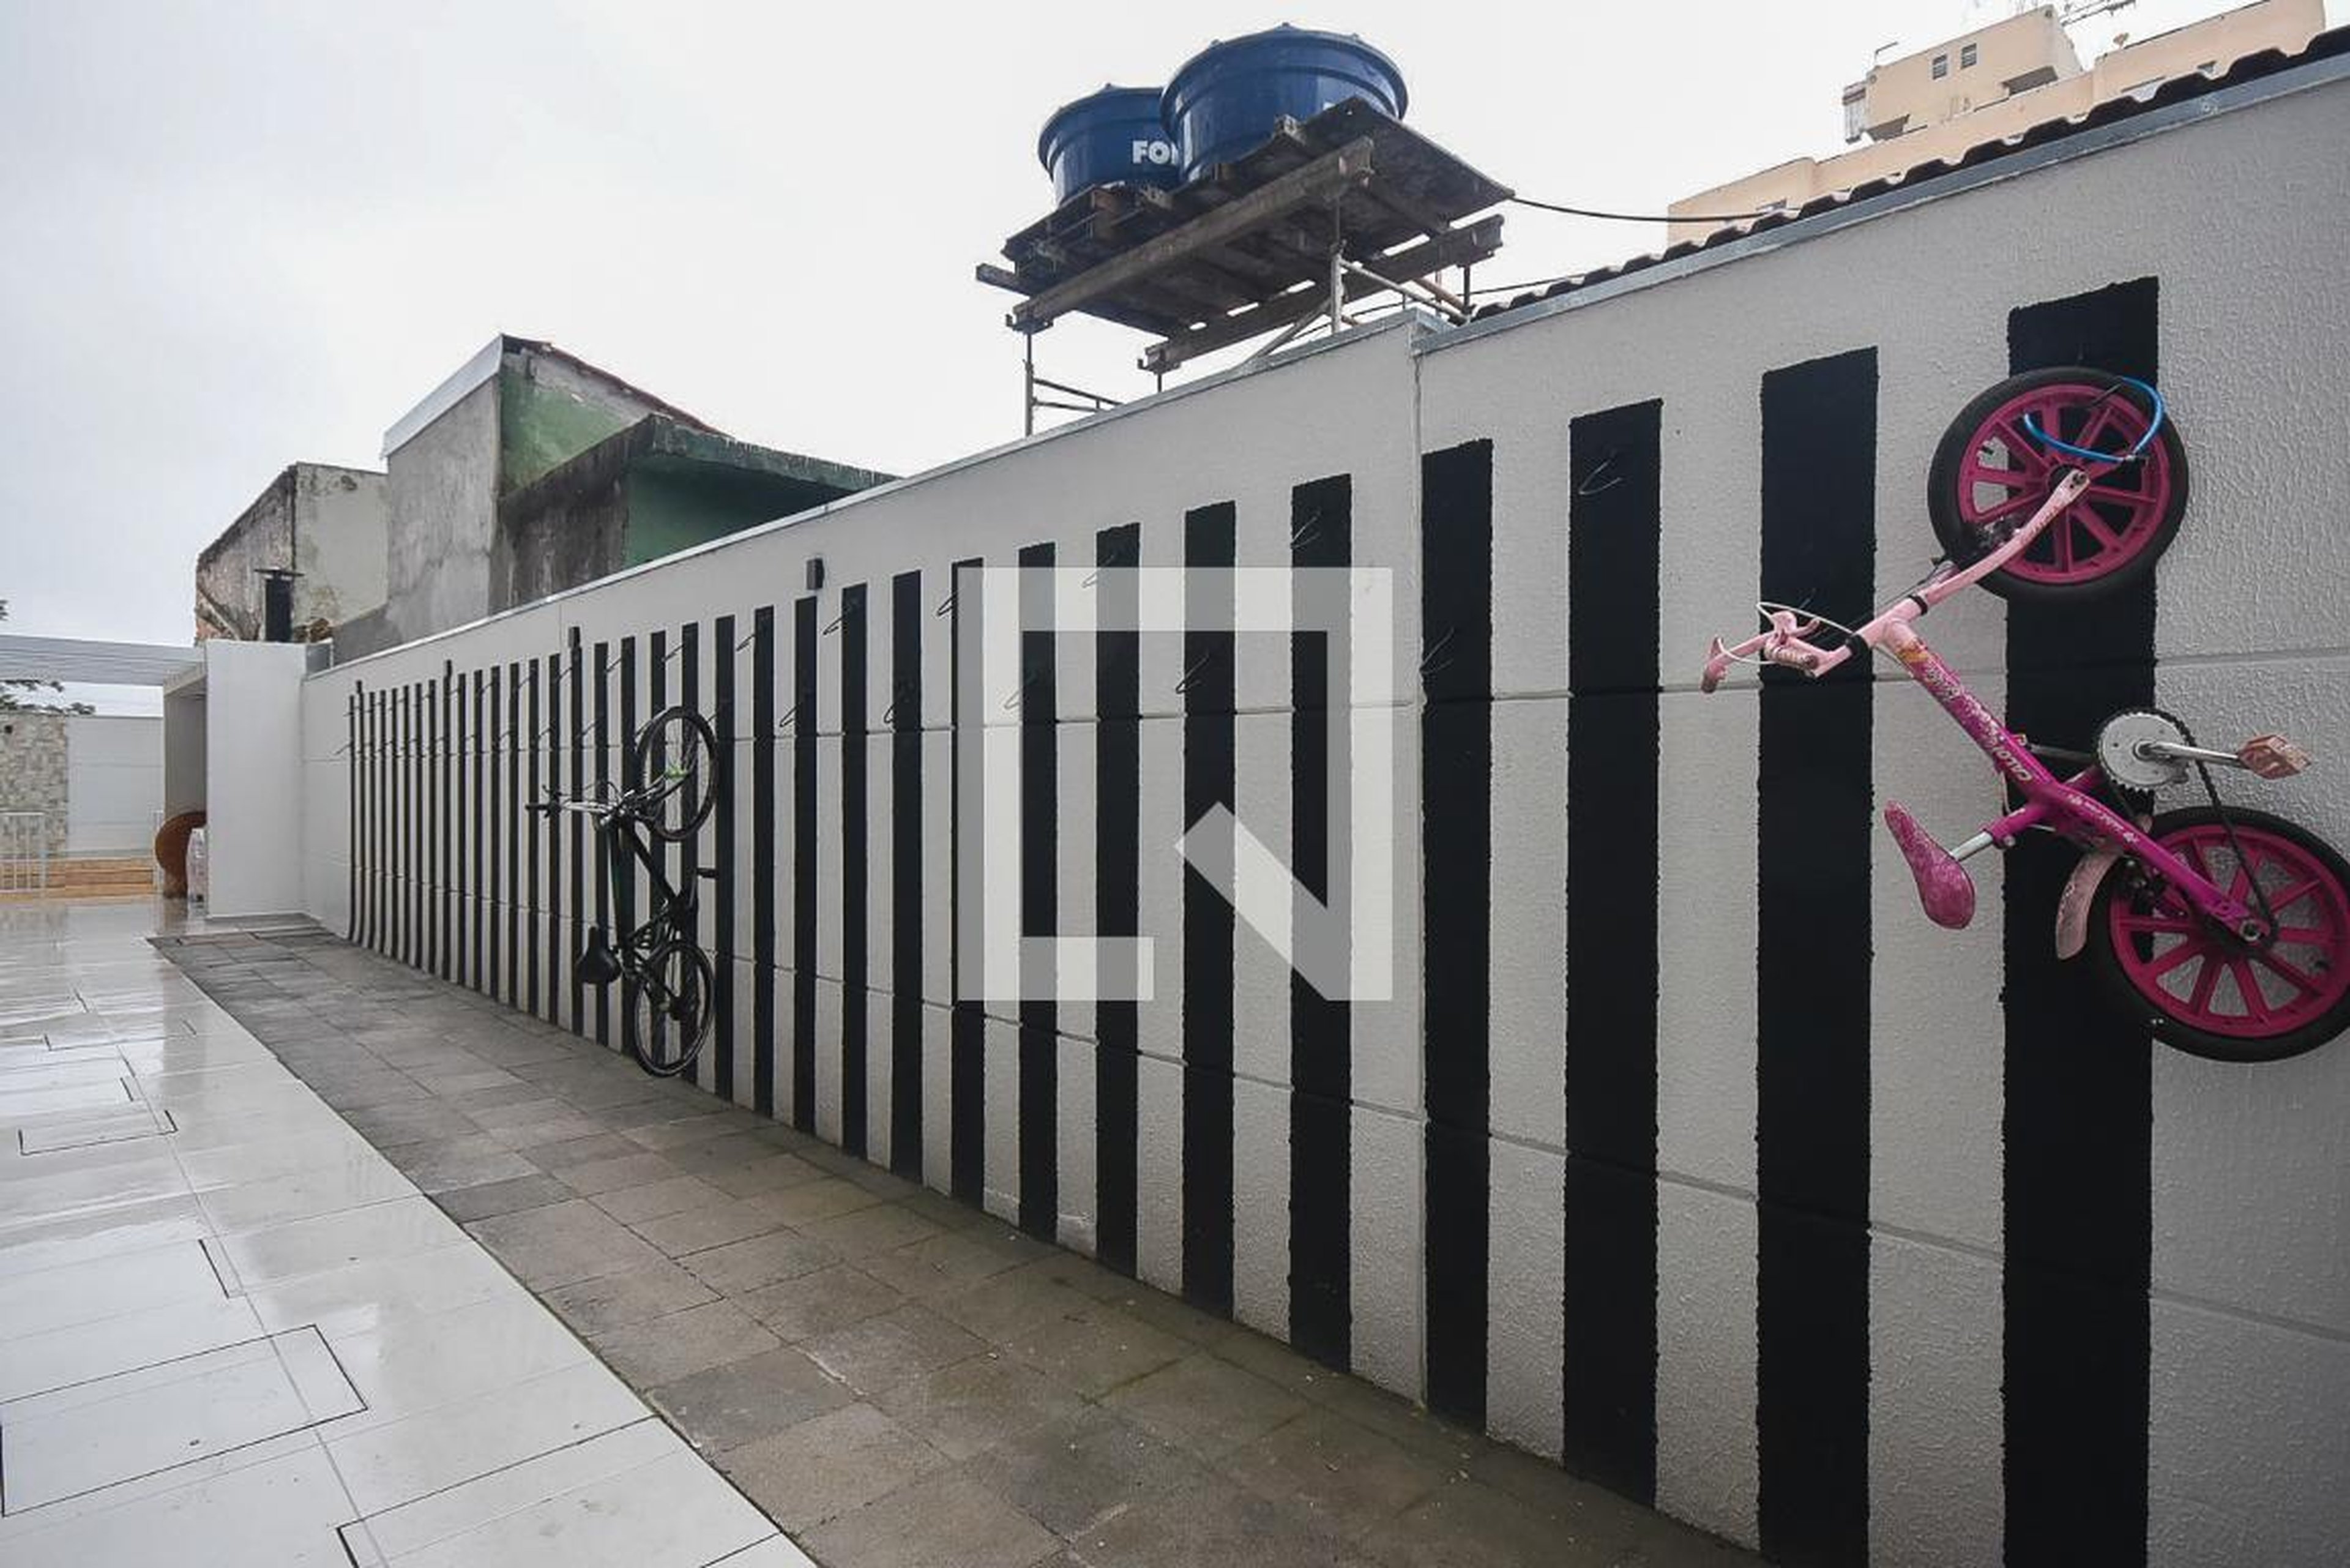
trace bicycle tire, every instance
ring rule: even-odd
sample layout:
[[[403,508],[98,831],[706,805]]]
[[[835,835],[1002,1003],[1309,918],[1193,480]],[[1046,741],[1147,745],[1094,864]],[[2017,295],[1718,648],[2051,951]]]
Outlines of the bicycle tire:
[[[691,836],[713,811],[716,743],[710,722],[691,709],[674,705],[657,714],[638,732],[631,747],[631,774],[640,793],[645,827],[657,840],[679,843]]]
[[[1996,522],[2020,523],[2029,516],[2073,460],[2038,446],[2021,431],[2021,419],[2036,414],[2043,429],[2072,420],[2070,427],[2047,432],[2075,440],[2083,433],[2085,411],[2111,400],[2118,411],[2112,417],[2124,440],[2141,434],[2149,417],[2128,385],[2108,372],[2080,367],[2058,367],[2012,376],[1982,391],[1961,410],[1939,441],[1928,472],[1929,517],[1944,553],[1963,566],[1981,557],[2003,536],[1986,532]],[[2187,453],[2175,418],[2167,417],[2142,456],[2098,474],[2092,491],[2073,504],[2024,552],[1982,580],[1984,588],[2016,602],[2072,602],[2121,589],[2144,579],[2174,539],[2184,515],[2190,486]],[[1981,500],[1985,487],[2006,494],[1986,506]],[[1994,467],[1981,460],[1996,447],[2002,462]]]
[[[2094,898],[2087,927],[2093,971],[2115,1002],[2145,1021],[2152,1035],[2176,1049],[2210,1059],[2242,1063],[2277,1061],[2309,1052],[2350,1030],[2350,867],[2331,846],[2294,823],[2262,811],[2230,806],[2225,815],[2257,876],[2272,867],[2282,888],[2262,883],[2280,925],[2292,938],[2254,950],[2205,929],[2131,862],[2119,862],[2106,875]],[[2218,812],[2201,805],[2164,813],[2154,820],[2148,835],[2171,850],[2224,886],[2234,880],[2235,857]],[[2246,987],[2260,993],[2260,1014],[2251,1006]],[[2301,978],[2286,980],[2281,962]],[[2272,1025],[2260,1015],[2274,1008]]]
[[[690,1069],[698,1056],[711,1026],[711,1002],[715,976],[712,960],[696,946],[681,939],[672,939],[657,946],[627,977],[625,1048],[645,1072],[658,1077],[675,1077]]]

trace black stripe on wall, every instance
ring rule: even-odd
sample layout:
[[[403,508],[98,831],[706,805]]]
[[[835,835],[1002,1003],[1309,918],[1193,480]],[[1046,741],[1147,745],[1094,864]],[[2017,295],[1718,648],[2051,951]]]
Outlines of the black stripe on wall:
[[[862,1158],[868,1146],[868,783],[867,585],[843,587],[837,628],[841,642],[840,691],[841,712],[842,972],[841,1043],[842,1148]]]
[[[892,916],[891,1075],[891,1169],[902,1178],[920,1179],[923,1165],[923,888],[922,701],[921,675],[923,605],[921,573],[909,570],[892,578],[892,698],[886,721],[891,732],[891,912]]]
[[[502,914],[511,898],[511,888],[503,884],[504,851],[510,809],[505,784],[504,750],[507,740],[504,706],[503,669],[493,667],[485,672],[487,727],[484,742],[484,788],[486,846],[484,890],[485,920],[488,929],[484,943],[484,992],[493,997],[504,998],[504,978],[505,968],[501,950]]]
[[[1656,1409],[1658,934],[1659,722],[1660,403],[1651,400],[1579,417],[1569,426],[1566,990],[1565,1044],[1566,1112],[1564,1459],[1568,1468],[1648,1503],[1655,1494]]]
[[[1096,929],[1105,939],[1139,935],[1139,593],[1129,569],[1140,565],[1140,524],[1128,524],[1102,530],[1096,536],[1096,565],[1104,570],[1099,582],[1096,653]],[[1139,1003],[1104,999],[1097,1003],[1097,1095],[1096,1125],[1097,1251],[1099,1262],[1130,1275],[1136,1267],[1139,1202]]]
[[[976,572],[984,563],[977,557],[952,563],[949,594],[951,765],[950,890],[949,930],[951,1001],[950,1048],[950,1184],[952,1196],[969,1204],[983,1204],[984,1192],[985,1070],[985,1031],[983,1003],[963,996],[962,842],[964,703],[963,595],[979,591]]]
[[[736,775],[736,697],[738,652],[735,637],[736,618],[729,614],[713,621],[712,650],[714,690],[712,719],[716,753],[712,786],[715,797],[713,857],[713,957],[717,966],[712,1002],[713,1031],[712,1072],[717,1093],[730,1100],[735,1098],[734,1044],[736,954],[735,936]]]
[[[587,909],[588,845],[585,818],[576,813],[565,818],[570,825],[568,860],[570,926],[558,929],[554,940],[569,978],[570,1027],[574,1033],[587,1033],[585,987],[571,956],[581,950],[579,940]],[[587,745],[586,655],[579,631],[574,628],[570,651],[568,712],[564,733],[569,740],[571,757],[569,778],[572,793],[582,793],[587,777]],[[604,726],[606,685],[598,673],[595,726],[599,784],[605,782]],[[607,886],[599,864],[596,878],[598,919],[606,916]],[[608,660],[607,644],[598,641],[593,652],[600,673]]]
[[[816,1014],[818,806],[816,786],[818,759],[817,692],[818,601],[807,595],[795,602],[794,741],[795,791],[793,1052],[792,1123],[803,1132],[816,1127]]]
[[[466,757],[470,816],[469,846],[473,855],[469,889],[470,984],[477,991],[488,991],[486,963],[487,870],[491,864],[487,847],[487,796],[485,769],[489,742],[486,727],[488,695],[484,684],[492,679],[489,673],[477,670],[471,673],[473,704]]]
[[[1492,442],[1479,440],[1422,457],[1421,751],[1424,988],[1423,1058],[1427,1101],[1426,1161],[1427,1401],[1430,1408],[1475,1427],[1484,1424],[1488,1334],[1492,708]]]
[[[554,929],[559,881],[556,874],[554,844],[560,831],[554,821],[534,813],[525,821],[529,858],[527,898],[532,917],[526,964],[527,1009],[534,1016],[553,1017],[555,984],[551,956],[544,966],[541,955],[553,945],[536,926],[543,913]],[[556,655],[532,661],[527,704],[528,740],[528,797],[535,803],[542,801],[554,782],[549,736],[556,720],[557,689],[556,680]],[[546,841],[546,900],[542,904],[540,882],[542,835]],[[543,759],[546,764],[546,785],[541,784]]]
[[[753,1098],[754,1110],[762,1116],[774,1116],[776,1049],[775,1006],[775,757],[778,721],[775,710],[775,609],[769,606],[754,612],[752,722],[753,732],[753,993],[752,1003]]]
[[[1021,929],[1024,936],[1051,937],[1058,931],[1056,689],[1051,577],[1022,578],[1020,596]],[[1019,1225],[1026,1232],[1050,1241],[1057,1235],[1058,1184],[1057,1010],[1050,990],[1029,984],[1024,963],[1024,992],[1019,1011]],[[1020,567],[1050,570],[1055,558],[1050,543],[1024,546],[1016,556]]]
[[[506,702],[504,787],[506,801],[504,833],[504,882],[505,936],[503,951],[504,996],[509,1006],[523,1007],[519,984],[521,909],[525,907],[521,893],[521,848],[523,830],[521,770],[521,749],[527,742],[529,732],[524,725],[521,691],[522,665],[511,661],[506,668]]]
[[[364,798],[362,735],[359,716],[363,691],[356,682],[346,701],[346,742],[342,751],[348,762],[349,788],[346,792],[347,819],[347,940],[357,942],[359,930],[360,847],[361,818]]]
[[[1182,1028],[1184,1061],[1182,1171],[1183,1295],[1196,1304],[1226,1314],[1232,1310],[1233,1260],[1233,1151],[1234,910],[1226,897],[1187,864],[1183,874]],[[1235,810],[1233,592],[1229,578],[1220,588],[1196,578],[1187,583],[1183,717],[1183,820],[1186,830],[1214,805]],[[1232,568],[1236,559],[1236,510],[1232,503],[1219,503],[1188,512],[1185,518],[1186,568]]]
[[[2144,1563],[2147,1551],[2150,1337],[2152,1061],[2147,1035],[2097,995],[2085,965],[2055,959],[2050,917],[2077,854],[2044,835],[2029,835],[2004,857],[2004,1454],[2006,1560],[2015,1563]],[[2155,694],[2156,583],[2077,603],[2007,606],[2008,724],[2054,745],[2088,746],[2101,720],[2117,709],[2150,705]],[[2156,382],[2159,340],[2158,282],[2146,278],[2015,310],[2007,324],[2012,371],[2081,363]]]
[[[1351,1006],[1346,999],[1326,999],[1294,970],[1289,977],[1291,1044],[1290,1156],[1290,1339],[1299,1350],[1336,1368],[1348,1367],[1351,1355]],[[1331,802],[1351,793],[1349,643],[1342,634],[1299,631],[1291,637],[1293,872],[1299,884],[1299,921],[1306,919],[1305,898],[1331,902],[1333,856],[1350,854],[1351,836],[1331,843]],[[1351,478],[1339,474],[1295,487],[1291,499],[1291,565],[1299,569],[1344,569],[1351,565]],[[1321,622],[1347,610],[1351,597],[1324,582],[1301,582],[1293,595],[1299,624]],[[1343,899],[1348,883],[1335,884]]]
[[[461,909],[457,886],[459,814],[457,796],[458,730],[459,693],[453,661],[444,661],[439,693],[440,702],[436,744],[438,759],[435,801],[435,829],[440,849],[435,947],[435,972],[443,981],[456,978],[456,956]]]
[[[698,884],[702,862],[702,836],[711,828],[707,819],[679,848],[679,887],[694,898],[697,913],[689,938],[713,956],[712,1006],[714,1027],[718,993],[725,982],[723,976],[732,964],[726,949],[704,940],[712,898]],[[701,714],[701,633],[698,622],[686,622],[679,628],[677,651],[679,703],[690,711]],[[705,1085],[713,1081],[714,1057],[704,1054],[685,1076],[688,1081]],[[715,790],[721,763],[712,758],[712,776],[702,783],[703,789]],[[725,815],[722,808],[731,805],[728,795],[714,794],[713,816]]]
[[[424,823],[424,683],[412,681],[404,691],[402,869],[402,961],[421,968],[425,956],[422,945],[424,879],[421,871]]]
[[[597,643],[593,731],[597,794],[608,797],[615,782],[611,703],[614,671],[618,670],[621,708],[619,718],[622,754],[617,783],[627,789],[632,750],[627,741],[633,736],[636,715],[637,639],[632,635],[622,637],[619,655],[608,654],[606,643]],[[600,833],[593,835],[596,921],[609,936],[617,923],[624,925],[631,919],[638,873],[633,864],[623,867],[616,900],[611,847]],[[601,1044],[611,1044],[610,985],[593,986],[594,1038]],[[575,939],[575,950],[584,950],[584,940]]]
[[[1758,1395],[1760,1535],[1764,1554],[1785,1563],[1858,1563],[1867,1557],[1868,1214],[1872,794],[1870,665],[1857,659],[1822,681],[1770,670],[1760,692],[1757,930]],[[1835,616],[1866,615],[1873,603],[1877,368],[1875,349],[1859,349],[1768,372],[1761,383],[1761,597]]]

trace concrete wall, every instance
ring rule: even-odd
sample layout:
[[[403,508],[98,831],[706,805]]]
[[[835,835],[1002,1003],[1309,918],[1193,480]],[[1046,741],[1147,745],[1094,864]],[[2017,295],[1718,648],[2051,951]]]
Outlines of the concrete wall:
[[[631,722],[685,700],[723,726],[733,788],[693,852],[723,873],[702,912],[726,990],[699,1081],[1788,1563],[2332,1563],[2350,1528],[2350,1213],[2337,1199],[2350,1145],[2350,1042],[2267,1067],[2221,1066],[2155,1047],[2050,950],[2058,846],[1976,863],[1983,913],[1961,934],[1929,928],[1874,814],[1891,798],[1952,838],[1999,808],[1990,774],[1918,694],[1893,682],[1695,691],[1703,643],[1767,593],[1855,615],[1919,576],[1936,551],[1919,501],[1931,447],[1960,404],[2014,369],[2081,358],[2160,379],[2193,454],[2196,498],[2153,588],[2095,610],[2032,611],[1973,595],[1923,628],[1968,679],[2039,738],[2076,744],[2110,708],[2157,701],[2218,740],[2273,727],[2350,754],[2335,501],[2350,490],[2337,234],[2350,215],[2350,88],[2321,67],[2074,159],[2022,161],[1850,222],[1814,223],[1451,333],[1370,332],[1220,379],[307,681],[302,731],[307,908],[369,944],[618,1046],[620,1021],[568,971],[599,888],[588,840],[516,814],[529,791],[617,773]],[[959,560],[1091,565],[1130,540],[1144,565],[1347,561],[1392,571],[1398,634],[1392,931],[1394,996],[1324,1008],[1170,847],[1219,799],[1290,866],[1309,853],[1316,780],[1286,639],[1141,638],[1131,718],[1091,637],[1030,638],[1021,686],[964,720],[962,739],[1026,754],[1016,835],[957,839],[950,567]],[[1156,943],[1158,992],[1133,1009],[959,1001],[952,978],[957,854],[1016,855],[1032,926],[1136,931]],[[2350,843],[2350,774],[2330,767],[2287,786],[2223,786]]]
[[[162,719],[151,716],[82,715],[67,720],[68,772],[66,853],[78,855],[143,856],[150,852],[163,794]]]
[[[386,455],[390,523],[385,637],[395,642],[427,635],[480,618],[489,612],[499,457],[499,381],[494,376],[473,388],[419,432]]]
[[[197,636],[259,639],[265,629],[264,570],[296,569],[293,622],[297,630],[321,621],[334,628],[382,607],[387,595],[387,504],[383,473],[328,464],[291,464],[199,558],[196,574]]]
[[[69,777],[66,715],[15,710],[0,711],[0,811],[42,813],[46,816],[50,855],[63,854],[67,845],[67,804]]]
[[[301,688],[308,651],[299,645],[213,641],[205,648],[205,808],[210,872],[209,914],[226,916],[282,913],[303,909],[305,815],[302,791]]]

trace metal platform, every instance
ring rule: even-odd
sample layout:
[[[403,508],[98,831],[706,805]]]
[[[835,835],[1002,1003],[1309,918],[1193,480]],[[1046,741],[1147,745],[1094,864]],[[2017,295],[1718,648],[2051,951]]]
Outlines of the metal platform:
[[[1502,218],[1496,214],[1461,223],[1513,193],[1412,130],[1353,99],[1302,122],[1286,122],[1257,150],[1172,191],[1111,184],[1083,192],[1004,243],[1009,267],[982,264],[979,279],[1025,296],[1010,313],[1007,325],[1030,337],[1063,316],[1080,312],[1152,333],[1161,339],[1143,351],[1142,368],[1162,374],[1200,355],[1287,327],[1284,340],[1321,315],[1341,325],[1348,301],[1389,291],[1457,318],[1466,316],[1466,288],[1454,294],[1431,281],[1447,268],[1472,266],[1500,248]]]

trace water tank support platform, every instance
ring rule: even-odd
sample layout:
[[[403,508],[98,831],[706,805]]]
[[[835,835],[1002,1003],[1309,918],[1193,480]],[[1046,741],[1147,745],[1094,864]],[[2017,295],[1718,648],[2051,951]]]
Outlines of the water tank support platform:
[[[1198,356],[1327,314],[1336,325],[1354,299],[1386,290],[1449,316],[1466,313],[1464,299],[1427,281],[1441,271],[1475,265],[1499,250],[1502,219],[1497,213],[1455,225],[1513,194],[1429,140],[1360,101],[1349,99],[1304,122],[1284,121],[1258,149],[1174,190],[1106,184],[1080,193],[1004,244],[1011,268],[983,264],[979,279],[1025,296],[1006,319],[1012,329],[1031,336],[1064,315],[1086,314],[1152,333],[1161,339],[1144,351],[1142,368],[1162,374]]]

